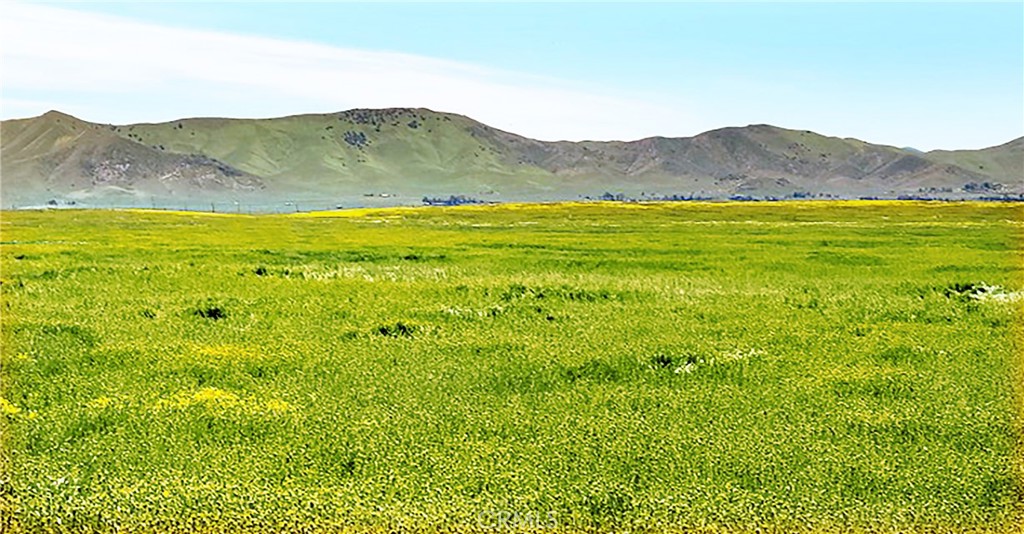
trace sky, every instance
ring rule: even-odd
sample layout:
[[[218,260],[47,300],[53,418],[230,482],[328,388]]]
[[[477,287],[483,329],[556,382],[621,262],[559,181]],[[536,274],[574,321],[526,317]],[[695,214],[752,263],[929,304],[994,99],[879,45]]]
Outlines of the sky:
[[[0,3],[0,118],[32,117],[54,108],[92,122],[123,124],[202,116],[254,118],[380,107],[420,107],[463,114],[495,127],[542,140],[629,140],[652,136],[690,136],[716,128],[762,123],[920,150],[984,148],[1024,135],[1024,2],[980,3],[601,3],[228,3],[29,3]]]

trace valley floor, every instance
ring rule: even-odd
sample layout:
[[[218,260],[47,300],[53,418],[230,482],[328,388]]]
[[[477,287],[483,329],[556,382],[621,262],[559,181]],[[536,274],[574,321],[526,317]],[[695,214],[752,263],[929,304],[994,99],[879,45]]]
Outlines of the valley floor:
[[[0,213],[0,530],[7,532],[547,531],[1006,532],[1022,520],[1021,403],[1024,290],[1024,212],[1019,205],[862,202],[813,202],[777,204],[569,204],[377,209],[262,216],[87,210]]]

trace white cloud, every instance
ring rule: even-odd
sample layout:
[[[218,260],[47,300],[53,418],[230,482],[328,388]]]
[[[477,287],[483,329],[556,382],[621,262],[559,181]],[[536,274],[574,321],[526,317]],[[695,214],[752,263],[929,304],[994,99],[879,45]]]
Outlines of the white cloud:
[[[89,111],[86,120],[115,123],[170,120],[192,116],[266,117],[311,112],[328,112],[358,107],[422,107],[461,113],[502,129],[542,139],[628,139],[687,130],[694,134],[700,126],[675,103],[667,105],[579,86],[563,81],[408,54],[340,48],[313,43],[167,27],[129,19],[51,7],[16,3],[4,5],[0,33],[2,41],[3,116],[45,113],[50,105],[73,114]]]

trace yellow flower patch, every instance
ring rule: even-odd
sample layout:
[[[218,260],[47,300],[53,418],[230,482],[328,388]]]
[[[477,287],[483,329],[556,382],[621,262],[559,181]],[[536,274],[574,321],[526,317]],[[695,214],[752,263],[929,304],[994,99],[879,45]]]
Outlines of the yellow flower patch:
[[[90,408],[100,410],[107,408],[113,405],[116,402],[110,397],[106,396],[102,396],[88,402],[87,405]]]
[[[216,388],[206,387],[193,392],[181,392],[177,393],[170,398],[158,402],[158,407],[162,408],[181,409],[188,408],[194,406],[201,406],[211,408],[226,408],[236,405],[239,401],[239,397],[233,393]]]
[[[9,416],[14,416],[18,414],[22,411],[19,407],[11,403],[4,398],[0,397],[0,413]]]
[[[292,406],[288,403],[284,401],[276,399],[272,399],[265,404],[267,410],[274,413],[284,413],[292,410]]]
[[[265,414],[276,415],[295,411],[295,407],[288,402],[278,399],[273,399],[266,401],[253,397],[242,397],[230,391],[212,387],[206,387],[193,391],[180,391],[169,398],[158,401],[155,407],[162,409],[181,410],[195,408],[201,408],[216,412],[227,412],[260,415]]]

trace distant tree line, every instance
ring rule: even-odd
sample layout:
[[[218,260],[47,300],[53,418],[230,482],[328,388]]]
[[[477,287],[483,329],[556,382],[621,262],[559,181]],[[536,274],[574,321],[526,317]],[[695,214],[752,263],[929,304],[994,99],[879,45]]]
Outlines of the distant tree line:
[[[435,206],[454,206],[468,204],[482,204],[486,202],[475,198],[459,195],[453,195],[446,198],[432,198],[425,196],[423,197],[422,201],[424,205]]]

